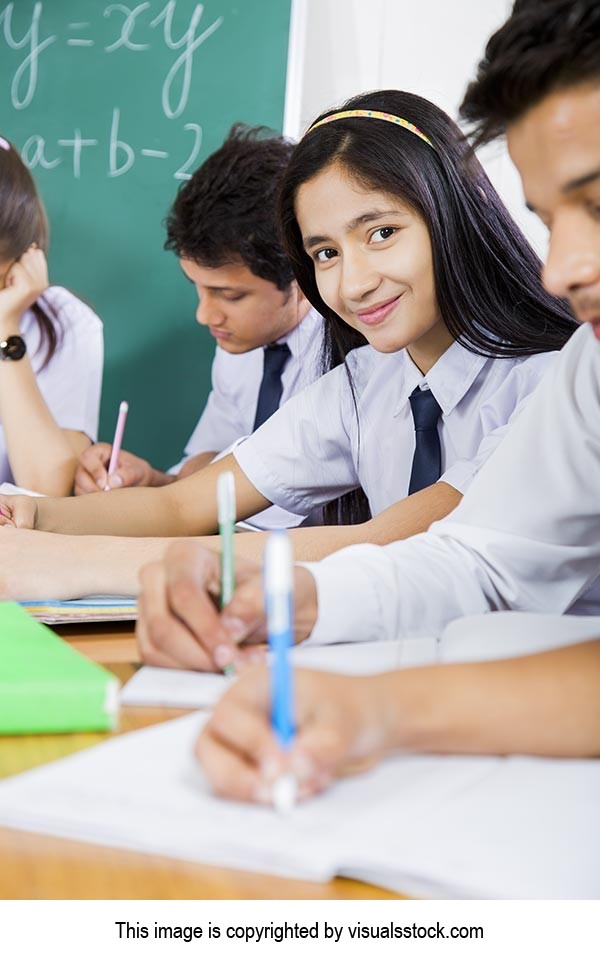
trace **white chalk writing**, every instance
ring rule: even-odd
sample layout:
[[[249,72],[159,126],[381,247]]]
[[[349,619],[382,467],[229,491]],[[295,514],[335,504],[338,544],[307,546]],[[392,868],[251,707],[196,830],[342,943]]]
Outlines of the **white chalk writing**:
[[[120,107],[113,107],[110,128],[106,140],[84,136],[80,128],[75,128],[70,136],[57,138],[55,150],[49,146],[46,138],[37,133],[28,137],[21,149],[21,154],[26,165],[32,170],[37,167],[50,170],[70,162],[73,176],[77,181],[85,175],[84,158],[90,151],[99,150],[103,152],[106,158],[106,175],[112,179],[121,177],[128,173],[140,157],[162,162],[171,160],[172,152],[156,147],[137,147],[127,140],[121,131],[122,121]],[[185,123],[182,130],[189,131],[194,141],[185,159],[172,175],[177,180],[188,180],[191,176],[200,152],[202,143],[202,127],[196,123]],[[173,162],[176,164],[182,160],[175,157]]]
[[[104,45],[103,52],[109,56],[120,51],[136,54],[150,49],[152,35],[161,37],[164,47],[177,55],[166,73],[161,88],[161,106],[167,119],[178,119],[187,107],[193,76],[194,57],[199,48],[222,26],[224,19],[221,15],[201,31],[201,23],[204,13],[204,5],[199,3],[194,5],[189,21],[183,32],[178,35],[174,25],[178,0],[168,0],[155,16],[153,2],[147,0],[134,6],[118,3],[110,3],[102,9],[102,17],[107,23],[116,24],[118,32],[115,39]],[[20,37],[14,26],[15,2],[8,3],[0,12],[0,26],[5,43],[10,50],[26,52],[23,60],[16,66],[11,85],[12,106],[19,111],[27,108],[34,99],[38,84],[40,55],[51,45],[61,41],[69,48],[92,48],[96,43],[93,24],[86,22],[70,22],[65,25],[65,33],[86,33],[82,36],[42,35],[43,3],[39,0],[33,5],[31,21]]]
[[[15,72],[11,85],[11,98],[13,106],[16,110],[26,109],[32,101],[36,91],[38,76],[38,66],[40,55],[43,51],[57,40],[57,36],[49,36],[42,40],[40,38],[40,21],[42,13],[42,3],[38,2],[34,5],[31,25],[24,35],[18,40],[15,36],[13,30],[13,14],[15,5],[12,1],[0,13],[0,22],[3,28],[3,36],[8,47],[12,50],[26,49],[27,53],[25,58],[20,64]]]

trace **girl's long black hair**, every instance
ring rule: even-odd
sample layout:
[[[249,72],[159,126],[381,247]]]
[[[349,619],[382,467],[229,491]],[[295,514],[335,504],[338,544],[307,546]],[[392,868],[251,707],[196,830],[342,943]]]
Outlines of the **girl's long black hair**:
[[[48,246],[48,225],[45,211],[32,176],[14,147],[9,144],[9,149],[0,146],[0,261],[8,263],[19,259],[34,242],[45,252]],[[38,300],[31,306],[40,332],[40,348],[45,350],[42,368],[46,366],[56,350],[62,334],[58,319],[47,304]]]
[[[541,261],[505,207],[459,128],[441,109],[422,97],[393,89],[360,95],[321,115],[317,120],[339,111],[359,109],[381,111],[407,119],[431,140],[433,147],[399,125],[376,119],[359,117],[339,119],[308,132],[296,146],[282,182],[279,205],[283,240],[301,290],[325,319],[323,370],[344,362],[348,351],[368,342],[324,303],[318,291],[313,262],[304,250],[295,211],[296,194],[301,186],[327,167],[338,164],[359,186],[400,198],[421,216],[428,228],[432,249],[436,298],[440,313],[452,337],[473,353],[491,357],[514,357],[559,350],[577,327],[567,303],[548,294],[541,285]],[[336,523],[363,521],[365,500],[352,493],[330,507],[326,520]]]

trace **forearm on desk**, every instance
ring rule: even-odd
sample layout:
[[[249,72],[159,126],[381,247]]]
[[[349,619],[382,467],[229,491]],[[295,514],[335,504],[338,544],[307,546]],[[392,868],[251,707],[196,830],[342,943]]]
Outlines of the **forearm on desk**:
[[[3,529],[1,537],[3,554],[7,563],[0,576],[0,599],[35,600],[50,598],[65,600],[96,594],[135,595],[139,589],[139,572],[144,565],[162,559],[172,539],[126,538],[103,536],[74,536]]]
[[[461,502],[462,494],[445,482],[439,482],[393,504],[367,522],[361,524],[311,527],[293,529],[291,535],[295,550],[295,560],[303,562],[318,561],[347,546],[363,544],[386,545],[424,532],[436,521],[445,517]]]
[[[461,493],[445,482],[438,482],[397,502],[364,524],[356,526],[354,530],[360,532],[360,537],[354,537],[346,543],[369,543],[383,545],[410,537],[427,531],[431,524],[445,517],[458,506],[462,498]]]
[[[350,538],[350,526],[318,526],[314,527],[288,529],[294,558],[297,562],[318,560],[346,545],[354,542],[354,538]],[[269,530],[253,532],[239,532],[234,535],[234,557],[256,562],[262,562],[266,543],[270,533]],[[198,543],[209,549],[217,552],[221,551],[221,541],[218,535],[197,538]],[[352,528],[364,527],[360,525]]]
[[[246,517],[270,505],[253,487],[239,468],[234,458],[230,456],[183,480],[159,488],[133,488],[83,496],[73,499],[41,499],[37,501],[36,529],[57,533],[122,535],[128,537],[182,537],[214,533],[217,529],[217,508],[216,487],[219,474],[225,470],[232,470],[236,478],[236,494],[238,517]]]
[[[376,696],[384,715],[383,728],[388,734],[387,749],[421,752],[483,754],[524,754],[566,757],[600,757],[600,639],[524,657],[483,663],[451,664],[412,669],[376,676]]]
[[[317,561],[349,545],[368,543],[383,545],[424,531],[435,521],[447,515],[461,500],[460,493],[442,481],[393,505],[368,522],[354,525],[327,525],[291,528],[289,532],[295,560],[300,563]],[[236,556],[253,561],[261,562],[269,531],[261,532],[241,532],[235,535],[234,543]],[[220,540],[216,535],[198,539],[204,546],[216,551],[220,551]]]
[[[105,536],[79,536],[70,540],[69,550],[73,551],[78,562],[71,562],[69,566],[70,577],[63,582],[71,597],[77,597],[82,594],[114,594],[137,595],[139,588],[139,577],[142,567],[147,564],[162,560],[168,547],[179,539],[163,538],[129,538]],[[77,570],[80,566],[86,568],[80,575]]]
[[[176,485],[170,485],[157,488],[132,488],[81,496],[77,498],[41,499],[37,501],[35,527],[41,531],[74,535],[107,535],[131,537],[143,537],[153,535],[159,537],[177,536],[191,533],[187,528],[187,520],[183,514],[179,500],[170,496]]]
[[[185,537],[216,527],[216,508],[215,485],[220,470],[229,468],[231,460],[235,469],[238,494],[238,516],[244,516],[268,506],[268,502],[260,496],[241,473],[233,458],[226,458],[218,469],[213,464],[203,472],[177,484],[154,489],[136,488],[84,496],[77,499],[46,499],[38,501],[36,527],[41,530],[67,534],[121,536],[126,538],[163,539]],[[326,526],[292,529],[291,535],[296,561],[318,560],[347,545],[366,542],[382,544],[418,533],[438,518],[449,512],[460,500],[460,494],[444,483],[439,483],[394,505],[366,524],[351,526]],[[235,549],[239,556],[251,560],[261,560],[267,533],[244,533],[235,536]],[[199,538],[204,545],[218,551],[219,538]],[[136,549],[131,548],[134,558]]]
[[[51,535],[41,534],[42,538],[53,538],[52,544],[45,540],[44,547],[52,548],[52,553],[46,560],[46,564],[58,566],[59,575],[52,578],[54,590],[41,592],[63,599],[89,594],[137,594],[139,587],[139,577],[142,567],[153,562],[161,561],[170,546],[183,540],[178,538],[131,537],[84,535]],[[184,540],[218,551],[220,547],[219,536],[191,538]],[[18,584],[18,597],[32,597],[30,584],[23,588]],[[267,533],[256,536],[263,544]],[[257,558],[262,559],[262,552],[256,549]]]

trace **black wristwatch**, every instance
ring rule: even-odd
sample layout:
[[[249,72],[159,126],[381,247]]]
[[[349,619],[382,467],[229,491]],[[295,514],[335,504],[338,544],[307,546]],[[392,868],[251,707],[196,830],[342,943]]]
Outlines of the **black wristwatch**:
[[[18,361],[26,354],[26,344],[23,338],[17,335],[13,335],[0,342],[0,356],[1,360],[5,360]]]

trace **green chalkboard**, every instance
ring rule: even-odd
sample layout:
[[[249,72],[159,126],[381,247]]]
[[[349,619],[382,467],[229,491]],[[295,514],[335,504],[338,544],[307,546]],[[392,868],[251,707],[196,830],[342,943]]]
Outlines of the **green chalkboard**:
[[[195,292],[182,278],[175,255],[163,251],[165,215],[181,182],[221,143],[232,123],[238,120],[282,129],[291,0],[207,0],[202,4],[187,0],[111,3],[104,0],[19,0],[0,4],[0,133],[16,143],[34,174],[47,209],[51,227],[50,269],[52,282],[68,286],[91,302],[105,324],[105,368],[100,435],[111,439],[119,400],[126,398],[131,405],[124,445],[166,468],[177,459],[207,397],[214,342],[194,321]]]

